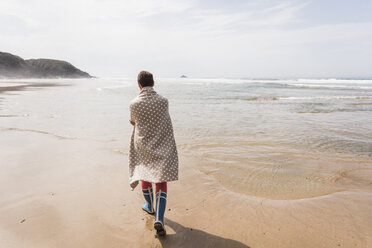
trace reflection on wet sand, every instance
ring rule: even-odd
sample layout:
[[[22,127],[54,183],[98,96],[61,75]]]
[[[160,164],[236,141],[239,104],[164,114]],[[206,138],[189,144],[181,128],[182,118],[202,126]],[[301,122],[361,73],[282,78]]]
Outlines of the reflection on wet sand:
[[[53,87],[66,85],[67,84],[49,83],[24,83],[20,85],[10,86],[2,86],[0,82],[0,93],[8,92],[13,91],[20,91],[29,90],[34,88]]]

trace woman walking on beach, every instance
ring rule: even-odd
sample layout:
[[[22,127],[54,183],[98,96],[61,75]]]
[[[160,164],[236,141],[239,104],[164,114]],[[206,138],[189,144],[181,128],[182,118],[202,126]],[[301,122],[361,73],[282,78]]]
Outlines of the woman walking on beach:
[[[138,85],[140,89],[139,95],[130,102],[130,123],[134,126],[130,144],[129,159],[129,179],[131,188],[134,189],[140,181],[144,197],[146,201],[142,204],[142,209],[150,214],[155,214],[154,228],[159,236],[164,236],[166,233],[164,222],[164,214],[166,206],[167,192],[167,182],[178,180],[178,157],[171,119],[169,113],[168,100],[155,92],[153,88],[154,84],[153,75],[149,72],[145,71],[141,71],[138,76]],[[154,202],[152,183],[156,185]]]

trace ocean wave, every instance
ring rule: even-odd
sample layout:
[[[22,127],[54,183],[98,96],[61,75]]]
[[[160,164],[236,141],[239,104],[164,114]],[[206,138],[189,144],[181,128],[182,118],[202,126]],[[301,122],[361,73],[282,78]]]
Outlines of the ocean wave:
[[[112,90],[122,89],[124,88],[133,87],[130,85],[118,85],[116,86],[97,87],[96,89],[97,91]]]
[[[371,86],[367,86],[349,85],[335,85],[323,84],[325,85],[319,84],[298,84],[294,83],[296,84],[288,85],[289,86],[307,89],[320,89],[324,90],[325,89],[338,89],[357,90],[372,90],[372,84]]]
[[[324,100],[343,100],[348,99],[363,100],[367,100],[372,99],[372,96],[313,96],[309,97],[280,97],[281,100],[317,100],[315,99]]]
[[[372,80],[350,79],[249,79],[241,78],[237,79],[231,78],[157,78],[157,84],[159,85],[164,84],[206,86],[215,84],[226,85],[250,85],[256,87],[281,88],[323,89],[321,90],[330,89],[366,90],[372,91]],[[106,78],[102,81],[118,84],[117,86],[109,86],[96,88],[100,90],[131,87],[136,80],[135,78]]]
[[[291,101],[304,100],[349,100],[347,99],[356,100],[372,100],[372,96],[319,96],[299,97],[283,97],[275,96],[269,97],[259,96],[256,96],[252,97],[246,97],[240,98],[242,97],[232,98],[229,99],[236,99],[248,101],[270,101],[287,100]]]
[[[247,98],[242,98],[242,100],[251,101],[275,101],[281,99],[278,97],[245,97]]]
[[[313,109],[315,110],[304,111],[300,111],[296,113],[303,114],[310,114],[327,113],[344,112],[348,112],[363,111],[363,110],[344,109]],[[365,109],[364,111],[366,111]]]
[[[299,82],[312,83],[321,83],[334,84],[338,84],[343,83],[343,84],[347,83],[360,84],[371,84],[372,86],[372,80],[370,79],[338,79],[334,78],[326,79],[301,79],[302,78],[295,80]]]
[[[229,85],[234,84],[240,85],[242,84],[258,86],[261,85],[264,87],[271,87],[275,88],[288,87],[302,88],[307,89],[307,88],[316,89],[316,88],[323,89],[339,89],[372,90],[372,80],[348,79],[240,79],[218,78],[188,78],[184,79],[176,78],[162,78],[158,80],[161,83],[168,83],[184,85],[200,85],[223,84]]]

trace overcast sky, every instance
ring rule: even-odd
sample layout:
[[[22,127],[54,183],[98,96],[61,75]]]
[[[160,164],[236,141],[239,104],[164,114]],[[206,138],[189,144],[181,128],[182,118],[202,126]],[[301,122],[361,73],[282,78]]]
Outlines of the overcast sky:
[[[25,58],[52,58],[66,60],[93,75],[104,77],[135,77],[140,70],[149,70],[159,77],[177,77],[183,74],[193,77],[258,77],[262,78],[313,77],[372,77],[372,0],[291,0],[287,1],[265,0],[68,0],[59,1],[32,0],[0,0],[0,51],[10,52]]]

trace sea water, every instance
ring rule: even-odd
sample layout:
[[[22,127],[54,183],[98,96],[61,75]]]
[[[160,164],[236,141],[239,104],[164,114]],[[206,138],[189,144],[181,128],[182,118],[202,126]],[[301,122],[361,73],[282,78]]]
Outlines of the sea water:
[[[155,83],[155,91],[169,99],[169,106],[177,144],[180,154],[191,157],[199,170],[217,179],[224,187],[237,192],[272,198],[287,199],[318,196],[355,187],[371,187],[371,182],[364,176],[370,172],[372,165],[372,80],[308,79],[228,79],[158,78]],[[100,79],[66,79],[4,80],[0,82],[0,132],[36,132],[57,137],[107,143],[107,148],[127,155],[132,127],[129,123],[129,102],[140,93],[136,81],[131,78],[104,78]],[[13,84],[21,87],[16,90],[5,89]]]

